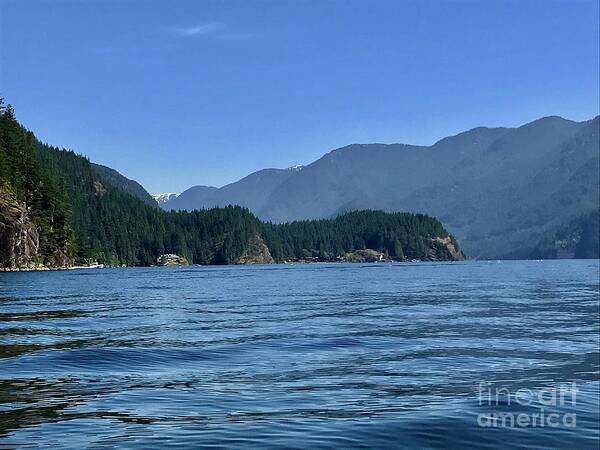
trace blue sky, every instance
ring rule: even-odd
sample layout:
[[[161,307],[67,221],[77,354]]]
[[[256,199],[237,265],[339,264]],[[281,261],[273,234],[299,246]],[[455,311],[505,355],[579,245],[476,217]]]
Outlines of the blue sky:
[[[0,94],[15,106],[18,118],[44,141],[78,151],[141,182],[151,192],[180,191],[195,184],[223,185],[258,169],[308,163],[334,148],[357,142],[393,142],[429,144],[442,137],[478,126],[514,126],[551,114],[584,121],[599,113],[599,1],[528,1],[366,1],[249,0],[235,1],[52,1],[0,0]]]

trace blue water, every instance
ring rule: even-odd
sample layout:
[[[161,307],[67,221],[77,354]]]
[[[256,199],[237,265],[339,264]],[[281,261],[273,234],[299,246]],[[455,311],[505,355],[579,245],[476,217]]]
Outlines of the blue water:
[[[178,448],[205,446],[271,448],[598,448],[599,368],[599,262],[595,261],[493,262],[387,264],[104,269],[0,274],[0,448],[26,446],[45,448]],[[542,410],[560,420],[576,417],[576,424],[553,426],[481,426],[480,418],[499,411],[530,416]],[[543,405],[535,396],[567,384],[576,383],[576,399],[565,404]],[[513,393],[525,388],[536,401],[524,406],[507,396],[492,404],[480,392],[501,387]]]

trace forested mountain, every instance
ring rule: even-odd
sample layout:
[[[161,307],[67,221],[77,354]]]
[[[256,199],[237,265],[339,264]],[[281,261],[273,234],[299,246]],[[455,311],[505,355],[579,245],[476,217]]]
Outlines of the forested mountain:
[[[438,217],[451,233],[455,235],[469,256],[477,258],[495,258],[510,257],[518,253],[525,257],[546,233],[598,208],[600,118],[582,122],[574,122],[558,117],[547,117],[516,128],[478,128],[443,139],[431,146],[415,146],[400,144],[351,145],[333,151],[295,173],[273,188],[268,186],[261,192],[260,207],[249,206],[251,202],[246,198],[245,203],[260,219],[278,222],[307,219],[330,218],[347,211],[369,209],[425,213]],[[221,198],[220,204],[237,204],[238,198]],[[186,204],[186,209],[192,209],[196,204]]]
[[[124,176],[117,171],[109,167],[93,163],[91,163],[93,170],[99,175],[102,180],[111,185],[127,192],[143,201],[145,203],[149,205],[155,206],[157,201],[145,190],[141,184]]]
[[[288,260],[336,260],[346,253],[369,248],[396,259],[451,260],[463,258],[453,239],[436,220],[430,217],[367,211],[354,213],[332,221],[300,222],[284,225],[275,225],[261,222],[245,208],[232,206],[191,212],[166,212],[149,203],[136,183],[109,168],[94,165],[86,158],[71,151],[49,146],[40,142],[17,122],[11,107],[1,109],[0,118],[0,267],[11,269],[19,268],[64,267],[77,263],[96,262],[113,265],[153,265],[160,255],[174,253],[190,262],[201,264],[260,263]]]
[[[596,259],[600,257],[600,244],[599,240],[600,220],[600,215],[598,210],[576,218],[568,223],[546,233],[530,253],[526,256],[531,259],[575,258],[585,259],[594,258]],[[514,255],[521,258],[524,255]]]
[[[114,265],[150,265],[163,253],[174,253],[184,256],[190,261],[202,264],[231,264],[244,250],[250,238],[259,233],[260,222],[247,211],[239,207],[232,207],[205,211],[167,213],[142,201],[125,190],[111,185],[99,175],[87,159],[72,152],[38,144],[40,158],[51,173],[62,178],[71,214],[71,225],[74,232],[73,256],[80,263],[98,262]]]

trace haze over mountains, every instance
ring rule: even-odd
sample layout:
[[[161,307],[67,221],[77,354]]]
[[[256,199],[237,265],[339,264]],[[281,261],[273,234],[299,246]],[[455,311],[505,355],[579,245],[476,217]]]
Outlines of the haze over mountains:
[[[421,212],[436,216],[458,240],[469,258],[525,257],[543,236],[582,215],[598,210],[600,118],[578,123],[552,115],[516,128],[493,128],[479,127],[441,140],[431,146],[417,146],[401,144],[355,144],[331,151],[306,167],[286,169],[263,169],[222,188],[195,186],[161,205],[163,209],[190,210],[232,204],[247,207],[264,221],[283,222],[304,219],[329,218],[347,211],[361,209],[381,209],[387,211]]]

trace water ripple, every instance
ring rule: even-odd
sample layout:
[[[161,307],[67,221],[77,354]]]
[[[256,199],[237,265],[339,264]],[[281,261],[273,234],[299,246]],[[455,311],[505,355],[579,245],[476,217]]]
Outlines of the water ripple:
[[[334,448],[598,448],[599,304],[598,261],[551,261],[543,262],[485,262],[346,265],[328,264],[281,266],[151,268],[0,274],[0,448],[161,448],[165,447]],[[519,406],[505,398],[493,406],[481,404],[481,384],[541,392],[561,383],[578,383],[577,403],[548,411],[577,414],[577,427],[481,427],[477,419],[498,410],[529,415],[539,413],[540,405]]]

